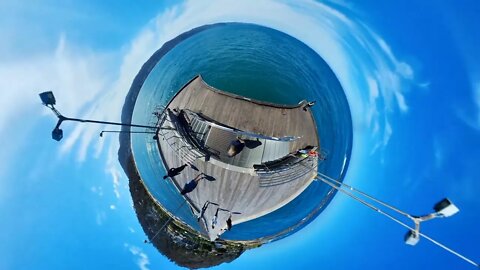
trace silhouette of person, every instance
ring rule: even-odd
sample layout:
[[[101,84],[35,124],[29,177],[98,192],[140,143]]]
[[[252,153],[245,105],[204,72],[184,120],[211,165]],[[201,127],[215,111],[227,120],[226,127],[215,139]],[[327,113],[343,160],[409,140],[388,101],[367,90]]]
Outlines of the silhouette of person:
[[[218,215],[220,208],[217,208],[216,212],[212,220],[212,229],[214,229],[216,224],[217,224],[218,216]]]
[[[185,164],[181,166],[176,168],[170,168],[167,173],[167,175],[163,176],[163,179],[165,179],[169,177],[172,177],[180,174],[184,169],[187,165],[188,164]]]
[[[230,215],[226,222],[227,226],[227,230],[230,231],[232,227],[231,213]]]

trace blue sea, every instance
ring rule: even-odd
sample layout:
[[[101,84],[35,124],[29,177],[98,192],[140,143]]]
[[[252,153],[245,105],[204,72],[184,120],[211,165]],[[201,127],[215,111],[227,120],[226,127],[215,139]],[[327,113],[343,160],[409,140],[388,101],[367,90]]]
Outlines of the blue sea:
[[[160,58],[146,78],[137,97],[132,120],[133,123],[153,123],[155,118],[152,114],[159,105],[166,105],[182,86],[199,73],[208,84],[228,92],[259,100],[282,104],[295,104],[304,99],[317,102],[313,109],[322,148],[328,152],[327,160],[320,164],[318,171],[342,181],[348,166],[352,145],[352,124],[349,106],[343,90],[335,75],[323,59],[306,45],[294,38],[276,30],[252,24],[224,23],[206,27],[187,38],[172,41],[173,46]],[[260,239],[271,241],[279,239],[297,231],[317,217],[321,218],[321,213],[335,193],[330,192],[331,188],[320,182],[314,181],[301,195],[280,209],[257,219],[236,225],[231,231],[225,233],[221,238],[233,240],[249,240]],[[163,180],[162,176],[166,174],[155,142],[150,134],[132,134],[132,150],[140,175],[154,197],[168,210],[195,229],[200,230],[195,217],[187,205],[180,207],[184,200],[170,181]]]

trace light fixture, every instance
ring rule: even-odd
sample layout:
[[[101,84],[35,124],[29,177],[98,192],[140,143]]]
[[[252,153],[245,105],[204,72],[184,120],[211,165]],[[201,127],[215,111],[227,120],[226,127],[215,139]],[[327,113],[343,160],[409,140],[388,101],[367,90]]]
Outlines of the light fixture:
[[[122,126],[146,128],[155,130],[155,132],[144,132],[147,133],[152,133],[157,134],[159,129],[155,126],[140,125],[132,124],[128,124],[113,122],[93,120],[80,119],[76,118],[72,118],[63,116],[55,107],[56,101],[55,97],[52,91],[47,91],[39,94],[42,104],[52,110],[58,118],[58,122],[52,132],[52,139],[59,141],[63,138],[63,130],[59,128],[63,121],[73,121],[85,123],[92,123],[101,124]],[[99,137],[103,137],[103,132],[101,132]],[[134,133],[133,131],[129,133]]]
[[[43,92],[39,94],[40,98],[41,98],[42,102],[45,106],[49,106],[48,105],[52,106],[56,104],[56,100],[54,96],[52,91],[46,91],[48,92]]]

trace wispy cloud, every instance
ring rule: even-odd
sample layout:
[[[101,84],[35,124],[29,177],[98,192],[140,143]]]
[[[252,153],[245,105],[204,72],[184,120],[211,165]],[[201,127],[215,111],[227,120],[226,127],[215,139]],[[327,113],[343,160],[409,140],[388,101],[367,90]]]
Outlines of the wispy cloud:
[[[131,254],[135,255],[137,258],[136,262],[140,270],[148,270],[149,268],[148,266],[150,263],[148,256],[142,251],[142,249],[136,246],[130,245],[126,243],[123,245],[129,250]]]
[[[96,219],[95,217],[96,223],[98,226],[102,226],[105,221],[106,221],[107,217],[106,213],[104,212],[106,211],[98,211],[96,214]]]
[[[471,89],[471,95],[474,107],[475,109],[465,108],[465,104],[459,104],[457,110],[458,117],[466,124],[475,130],[480,131],[480,67],[478,59],[480,59],[480,52],[478,48],[480,45],[480,41],[476,27],[477,16],[472,15],[477,11],[473,9],[466,11],[467,15],[463,12],[444,12],[443,17],[445,21],[445,26],[450,30],[449,34],[453,36],[452,40],[455,44],[456,51],[461,57],[463,66],[468,76]],[[458,6],[453,5],[449,8],[455,8],[462,9]]]
[[[433,157],[435,168],[437,169],[441,169],[445,161],[446,156],[445,151],[446,153],[445,145],[447,144],[442,144],[442,143],[438,137],[434,137],[433,144],[433,151],[434,159]]]
[[[5,129],[10,123],[28,115],[30,121],[46,120],[43,116],[50,113],[46,110],[38,110],[41,116],[24,108],[39,107],[37,92],[44,90],[54,90],[57,97],[58,107],[65,115],[119,122],[125,96],[135,76],[145,61],[164,43],[185,31],[201,25],[219,22],[233,21],[255,23],[280,30],[304,42],[325,59],[339,79],[346,92],[351,107],[354,127],[365,126],[369,128],[368,135],[372,134],[372,141],[378,145],[375,150],[386,146],[394,129],[388,118],[396,112],[408,112],[408,104],[405,97],[409,84],[414,78],[414,72],[409,64],[400,60],[382,37],[362,22],[360,18],[348,10],[349,6],[343,5],[342,11],[327,4],[314,1],[237,1],[231,0],[197,1],[189,0],[165,10],[139,31],[138,35],[116,50],[98,52],[91,48],[82,48],[70,43],[65,35],[60,37],[55,50],[25,56],[12,62],[0,62],[0,76],[7,79],[0,81],[0,88],[9,90],[0,92],[0,105],[3,109],[0,115],[0,137],[6,137]],[[69,125],[65,123],[65,138],[61,143],[60,154],[75,153],[79,163],[91,156],[98,157],[107,150],[106,173],[111,176],[115,196],[120,199],[121,191],[120,178],[123,174],[115,160],[119,142],[112,137],[99,139],[98,134],[103,127],[92,125]],[[23,100],[21,106],[10,100]]]
[[[472,91],[471,93],[473,104],[473,110],[468,110],[465,108],[458,108],[456,111],[459,118],[467,125],[475,130],[480,131],[480,80],[480,76],[473,75],[471,80],[472,80],[471,87]]]
[[[114,121],[119,121],[121,108],[125,97],[135,73],[139,70],[141,63],[131,69],[131,76],[127,76],[115,65],[116,61],[113,56],[122,54],[115,52],[95,52],[90,49],[80,48],[68,42],[64,35],[59,38],[56,48],[52,51],[47,51],[33,55],[27,55],[14,61],[0,63],[0,77],[5,78],[0,81],[0,105],[2,109],[0,116],[0,139],[10,141],[9,145],[22,145],[26,142],[32,142],[24,138],[32,134],[31,127],[40,122],[54,126],[56,119],[50,111],[40,105],[38,93],[42,91],[53,90],[57,100],[57,108],[67,116]],[[98,135],[103,126],[87,125],[74,125],[67,122],[62,125],[65,135],[64,140],[60,142],[60,157],[64,157],[68,153],[76,153],[77,160],[81,162],[93,151],[93,156],[99,157],[106,145],[111,158],[107,162],[107,173],[111,175],[115,194],[119,198],[120,177],[122,173],[116,161],[116,151],[118,147],[118,141],[113,136],[100,140]],[[10,151],[6,148],[4,154],[0,154],[1,163],[6,169],[11,167],[15,159],[21,157],[21,153]],[[8,133],[9,128],[20,122],[23,123],[21,132],[13,137]],[[49,140],[49,134],[36,134],[43,137],[35,141]]]
[[[466,118],[466,120],[467,124],[480,131],[480,79],[476,80],[475,78],[472,84],[472,91],[473,101],[475,105],[475,108],[476,112],[475,112],[473,117],[469,119],[470,118]]]
[[[34,171],[40,171],[35,166],[45,167],[50,165],[44,160],[55,160],[51,155],[43,159],[44,162],[37,162],[40,158],[45,157],[42,146],[45,145],[44,140],[49,139],[49,133],[39,133],[39,123],[54,126],[56,121],[50,111],[41,106],[38,93],[47,90],[53,90],[59,102],[59,108],[68,115],[80,115],[86,110],[86,105],[93,102],[97,94],[105,90],[108,77],[104,62],[109,56],[102,53],[93,53],[88,50],[69,45],[64,35],[58,39],[58,44],[54,50],[30,55],[23,55],[13,61],[8,60],[0,62],[0,100],[0,106],[3,110],[0,114],[0,140],[6,142],[0,154],[1,174],[14,172],[15,164],[18,159],[24,158],[22,148],[28,149],[34,146],[36,153],[30,156],[31,161],[29,170]],[[15,136],[11,131],[15,129]],[[69,126],[65,125],[68,131]],[[2,185],[2,190],[6,189]],[[5,179],[2,175],[1,179]]]
[[[357,78],[360,84],[362,80],[361,75],[366,78],[369,91],[369,99],[365,103],[369,109],[368,117],[369,115],[368,124],[373,131],[372,138],[375,143],[372,149],[372,153],[387,146],[393,131],[390,118],[396,112],[404,113],[408,112],[409,108],[405,96],[415,81],[413,68],[407,63],[398,59],[393,53],[391,48],[384,39],[363,23],[359,23],[357,27],[363,28],[363,30],[355,31],[356,35],[357,44],[353,45],[363,49],[364,56],[356,65],[363,70]],[[358,33],[362,33],[360,37]]]
[[[99,195],[97,196],[103,196],[103,188],[100,186],[96,187],[98,186],[93,186],[89,189],[94,193]]]

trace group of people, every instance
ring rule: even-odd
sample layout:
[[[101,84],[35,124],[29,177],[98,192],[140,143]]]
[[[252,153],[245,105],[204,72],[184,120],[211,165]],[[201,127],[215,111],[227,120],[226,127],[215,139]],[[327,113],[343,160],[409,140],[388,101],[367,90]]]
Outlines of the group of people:
[[[198,222],[203,217],[206,210],[208,206],[212,204],[217,206],[216,212],[212,220],[212,229],[214,229],[217,224],[219,211],[225,211],[229,213],[229,217],[226,221],[226,228],[221,231],[227,230],[231,230],[232,226],[232,214],[241,214],[237,212],[232,212],[226,209],[220,208],[218,204],[208,201],[206,201],[202,208],[201,212],[198,218]],[[214,177],[207,175],[203,173],[198,173],[195,178],[185,184],[183,188],[180,193],[184,195],[191,192],[196,188],[198,184],[202,179],[206,179],[210,181],[214,181],[215,179]],[[171,178],[176,176],[180,174],[188,165],[195,171],[200,171],[197,167],[190,163],[187,163],[181,166],[168,169],[167,175],[163,176],[163,179]]]
[[[312,157],[316,157],[320,160],[326,160],[326,156],[323,155],[318,152],[316,147],[307,146],[306,148],[298,150],[296,155],[303,158]]]
[[[206,201],[203,206],[200,215],[198,216],[198,220],[199,222],[201,218],[203,218],[205,213],[207,209],[210,205],[214,205],[218,207],[217,208],[215,214],[212,219],[211,225],[212,229],[216,229],[215,228],[218,223],[218,220],[219,212],[222,211],[230,213],[226,221],[226,227],[220,231],[222,232],[226,230],[230,231],[233,225],[232,224],[232,215],[235,214],[242,214],[238,212],[233,212],[227,209],[222,208],[216,203],[208,201]]]

